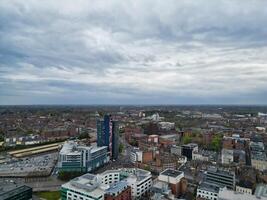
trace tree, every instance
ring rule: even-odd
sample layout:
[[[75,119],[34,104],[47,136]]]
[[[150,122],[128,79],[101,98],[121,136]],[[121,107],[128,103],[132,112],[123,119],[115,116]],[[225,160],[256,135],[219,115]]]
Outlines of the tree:
[[[119,151],[121,154],[124,148],[124,145],[120,143],[119,147]]]
[[[192,140],[193,139],[189,136],[184,136],[182,140],[183,142],[183,144],[187,144],[191,142]]]
[[[221,142],[222,138],[218,135],[215,135],[212,140],[211,143],[211,148],[216,151],[219,151],[221,146]]]

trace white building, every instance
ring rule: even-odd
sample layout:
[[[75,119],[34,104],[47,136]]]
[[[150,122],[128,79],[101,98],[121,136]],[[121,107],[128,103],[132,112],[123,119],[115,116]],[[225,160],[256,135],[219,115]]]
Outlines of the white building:
[[[80,171],[89,172],[109,162],[109,158],[107,148],[106,146],[101,147],[91,146],[80,145],[76,142],[72,141],[69,141],[65,142],[59,154],[58,165],[59,171]]]
[[[139,151],[139,148],[135,148],[131,151],[130,155],[130,159],[132,163],[138,162],[142,162],[143,157],[143,153],[140,149]]]
[[[122,168],[124,169],[112,170],[108,170],[103,173],[98,175],[101,177],[102,183],[106,185],[117,182],[118,181],[124,179],[126,180],[128,185],[131,187],[132,195],[133,198],[137,198],[141,196],[146,192],[149,191],[152,185],[152,177],[151,172],[142,169],[136,168]]]
[[[218,196],[220,188],[217,185],[206,182],[203,182],[198,186],[197,191],[197,197],[198,197],[210,200],[218,200]]]
[[[86,174],[80,177],[74,179],[65,184],[62,185],[61,190],[63,199],[72,200],[104,200],[104,196],[105,192],[109,189],[111,185],[123,181],[127,182],[127,185],[131,187],[132,197],[133,199],[137,199],[145,193],[151,189],[152,183],[152,179],[151,172],[142,169],[136,168],[122,168],[124,169],[112,170],[108,170],[100,174],[96,175],[90,174]]]
[[[101,181],[97,176],[90,174],[86,174],[82,176],[81,176],[70,181],[62,185],[61,190],[61,199],[72,200],[104,200],[105,189],[106,188],[101,186]]]
[[[267,200],[267,197],[261,197],[259,198],[254,195],[244,193],[240,193],[232,190],[230,190],[226,188],[221,188],[223,189],[220,189],[218,197],[220,197],[217,199],[222,200],[260,200],[258,199],[263,200]]]
[[[229,149],[222,149],[221,154],[222,165],[223,164],[229,164],[233,163],[234,159],[234,151]]]

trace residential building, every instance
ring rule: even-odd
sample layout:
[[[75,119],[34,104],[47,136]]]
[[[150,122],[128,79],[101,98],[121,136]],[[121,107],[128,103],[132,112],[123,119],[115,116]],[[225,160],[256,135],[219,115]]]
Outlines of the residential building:
[[[236,191],[240,193],[243,193],[252,195],[253,191],[253,183],[250,181],[246,180],[242,180],[237,184],[236,185]]]
[[[109,158],[106,146],[99,147],[93,146],[89,146],[79,145],[77,142],[73,141],[69,141],[65,142],[59,154],[58,165],[59,171],[74,171],[89,172],[109,162]]]
[[[97,121],[97,145],[100,147],[104,146],[108,146],[108,150],[110,153],[111,160],[112,159],[117,159],[119,154],[119,141],[118,139],[119,135],[118,122],[113,120],[111,116],[112,115],[105,115],[104,118]]]

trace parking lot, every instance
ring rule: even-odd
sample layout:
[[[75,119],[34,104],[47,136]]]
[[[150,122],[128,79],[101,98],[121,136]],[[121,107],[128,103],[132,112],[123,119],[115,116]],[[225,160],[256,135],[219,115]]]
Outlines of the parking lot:
[[[42,176],[49,175],[55,164],[57,159],[57,153],[49,153],[51,154],[46,154],[37,156],[29,157],[16,160],[13,160],[7,163],[1,164],[0,165],[0,177],[14,177],[35,176]]]

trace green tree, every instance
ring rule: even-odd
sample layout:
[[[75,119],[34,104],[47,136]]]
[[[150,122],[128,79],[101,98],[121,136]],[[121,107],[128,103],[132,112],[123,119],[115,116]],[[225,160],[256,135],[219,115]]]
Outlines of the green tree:
[[[221,146],[221,142],[222,138],[218,135],[214,136],[211,142],[211,148],[216,151],[219,151]]]
[[[124,148],[124,145],[121,143],[120,142],[119,149],[119,151],[121,154]]]
[[[182,140],[183,142],[183,144],[187,144],[191,142],[192,140],[193,139],[189,136],[184,136]]]

